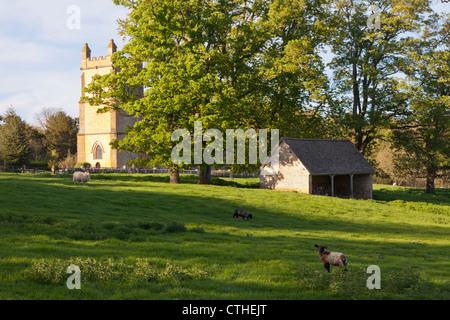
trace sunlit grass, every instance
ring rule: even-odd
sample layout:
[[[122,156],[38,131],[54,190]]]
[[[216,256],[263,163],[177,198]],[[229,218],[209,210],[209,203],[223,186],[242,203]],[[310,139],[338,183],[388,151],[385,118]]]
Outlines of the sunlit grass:
[[[51,299],[110,299],[330,299],[343,298],[406,299],[411,298],[448,299],[448,282],[450,278],[448,251],[449,247],[450,191],[440,189],[435,197],[417,189],[374,186],[374,200],[343,199],[258,189],[258,179],[250,178],[220,179],[215,177],[211,186],[197,185],[195,176],[183,175],[181,185],[171,185],[167,175],[128,175],[124,174],[94,175],[88,185],[73,185],[70,176],[0,174],[0,298]],[[38,276],[30,276],[41,261],[46,261],[48,271],[74,261],[98,260],[97,266],[108,261],[113,269],[125,264],[135,271],[138,259],[146,259],[159,275],[151,281],[144,281],[127,270],[121,278],[82,277],[82,290],[75,292],[67,289],[64,280],[46,283]],[[315,247],[316,243],[327,245],[329,249],[346,253],[349,261],[349,272],[346,276],[335,267],[329,276],[319,261]],[[373,264],[380,266],[385,286],[376,293],[365,288],[364,269]],[[175,266],[171,269],[204,276],[180,277],[161,276],[168,265]],[[253,213],[254,220],[232,219],[233,212],[237,207]],[[406,274],[402,288],[395,286],[396,272]]]

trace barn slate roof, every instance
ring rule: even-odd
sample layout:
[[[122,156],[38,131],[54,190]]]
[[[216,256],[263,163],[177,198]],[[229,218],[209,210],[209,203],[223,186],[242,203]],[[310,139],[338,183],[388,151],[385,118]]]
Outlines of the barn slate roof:
[[[311,175],[330,174],[365,174],[369,173],[374,174],[375,170],[357,149],[350,140],[333,140],[311,139],[289,138],[280,138],[280,144],[283,142],[288,145],[290,149],[299,159]]]

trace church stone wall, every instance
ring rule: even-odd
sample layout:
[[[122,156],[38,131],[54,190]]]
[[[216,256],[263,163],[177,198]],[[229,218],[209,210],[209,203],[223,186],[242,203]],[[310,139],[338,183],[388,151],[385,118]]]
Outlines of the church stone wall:
[[[100,113],[97,111],[103,107],[99,106],[90,106],[87,102],[80,101],[79,106],[80,113],[79,118],[79,125],[80,127],[78,135],[77,150],[78,163],[83,163],[87,162],[94,166],[110,168],[122,168],[128,161],[136,159],[137,155],[126,151],[119,151],[111,147],[110,143],[115,140],[125,138],[125,128],[134,124],[137,119],[129,115],[123,111],[108,111]],[[87,44],[85,46],[82,51],[82,69],[81,85],[82,89],[90,83],[95,75],[103,76],[115,71],[111,58],[116,49],[115,43],[111,40],[108,49],[108,55],[104,57],[90,57],[91,52]],[[101,145],[103,151],[101,159],[97,158],[95,146]],[[82,97],[88,94],[82,92]]]

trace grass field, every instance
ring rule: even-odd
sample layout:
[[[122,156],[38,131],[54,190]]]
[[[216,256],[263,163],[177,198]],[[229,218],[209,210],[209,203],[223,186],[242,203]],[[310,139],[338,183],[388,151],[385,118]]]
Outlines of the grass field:
[[[450,189],[438,190],[436,195],[425,194],[424,190],[374,185],[374,200],[343,199],[258,189],[258,179],[214,179],[214,186],[197,185],[195,176],[182,176],[180,185],[169,185],[167,175],[94,174],[87,185],[73,185],[71,176],[49,175],[0,174],[0,299],[449,299],[450,263]],[[314,244],[328,245],[329,250],[344,252],[347,256],[349,264],[347,273],[334,266],[328,274],[319,260]],[[81,268],[81,290],[68,290],[66,269],[73,263]],[[371,265],[379,265],[381,272],[381,290],[368,290],[366,284],[369,275],[364,270]],[[237,207],[253,213],[253,220],[232,219],[233,212]]]

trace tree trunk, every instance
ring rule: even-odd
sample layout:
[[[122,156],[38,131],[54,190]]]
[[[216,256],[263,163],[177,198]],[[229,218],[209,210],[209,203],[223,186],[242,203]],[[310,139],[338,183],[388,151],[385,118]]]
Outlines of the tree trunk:
[[[172,166],[170,169],[170,183],[177,184],[179,184],[180,183],[179,168],[178,166]]]
[[[434,181],[436,176],[436,169],[434,165],[432,164],[431,164],[427,166],[426,185],[426,193],[433,194],[435,194],[435,185]]]
[[[211,166],[208,166],[204,167],[200,167],[199,174],[198,184],[202,184],[207,185],[211,184]]]

